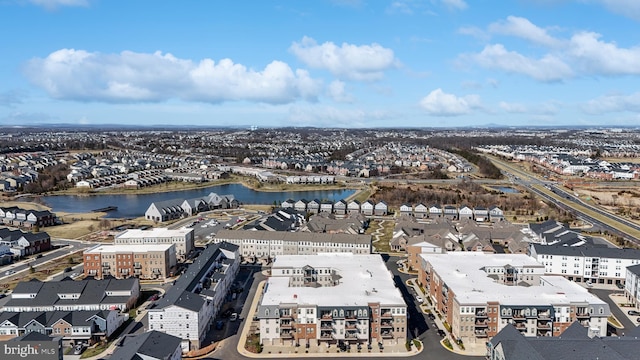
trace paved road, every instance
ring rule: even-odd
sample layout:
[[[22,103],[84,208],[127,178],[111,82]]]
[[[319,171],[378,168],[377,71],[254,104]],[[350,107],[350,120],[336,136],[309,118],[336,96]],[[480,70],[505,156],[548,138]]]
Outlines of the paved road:
[[[59,248],[42,253],[40,258],[36,258],[37,255],[35,255],[23,260],[6,266],[0,267],[0,280],[13,276],[17,273],[28,270],[31,266],[35,267],[53,261],[57,261],[57,259],[76,252],[81,252],[86,248],[96,245],[94,244],[75,240],[65,239],[52,239],[52,245]],[[7,271],[12,271],[14,272],[7,276]],[[78,271],[71,271],[82,273],[82,268]]]
[[[491,159],[499,164],[505,174],[507,174],[517,184],[526,188],[546,200],[550,201],[560,208],[572,211],[580,217],[611,233],[623,235],[627,239],[640,245],[640,240],[620,229],[619,224],[623,224],[640,232],[640,225],[591,205],[583,202],[573,194],[555,186],[555,182],[542,180],[525,172],[515,168],[509,164],[495,159]],[[580,210],[580,207],[586,208],[607,219],[606,223],[594,218]],[[557,196],[552,196],[534,187],[533,185],[545,186],[553,192]],[[580,205],[574,207],[572,203],[561,202],[558,197],[565,199]]]
[[[602,300],[608,303],[611,311],[614,316],[619,320],[624,327],[624,329],[617,330],[620,336],[622,333],[630,331],[636,327],[636,326],[628,317],[609,296],[610,295],[615,292],[620,292],[619,290],[617,291],[601,289],[595,289],[593,288],[588,290]]]

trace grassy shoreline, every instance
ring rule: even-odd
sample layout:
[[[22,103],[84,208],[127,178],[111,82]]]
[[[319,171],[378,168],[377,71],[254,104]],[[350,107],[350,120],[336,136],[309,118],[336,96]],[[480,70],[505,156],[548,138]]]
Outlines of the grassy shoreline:
[[[175,181],[137,189],[114,188],[100,189],[78,189],[76,188],[58,191],[37,195],[32,195],[35,197],[43,195],[49,196],[72,195],[80,196],[121,195],[136,195],[158,193],[163,193],[192,190],[231,184],[240,184],[247,188],[255,191],[268,192],[275,192],[290,191],[295,192],[325,190],[358,190],[363,187],[342,183],[317,185],[295,184],[284,184],[280,183],[276,184],[262,183],[254,179],[250,178],[234,176],[228,179],[218,180],[199,183],[188,183]]]

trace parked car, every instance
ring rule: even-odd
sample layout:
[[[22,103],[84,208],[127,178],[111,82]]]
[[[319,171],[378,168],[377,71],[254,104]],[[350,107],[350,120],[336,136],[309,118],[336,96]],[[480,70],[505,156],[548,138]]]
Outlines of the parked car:
[[[420,303],[423,303],[424,301],[424,299],[420,296],[416,296],[416,300]]]
[[[621,283],[616,283],[617,288],[622,290],[623,289],[625,288],[625,285]]]
[[[629,310],[628,313],[628,315],[635,316],[640,316],[640,312],[635,310]]]
[[[84,348],[84,345],[80,344],[78,344],[74,346],[73,354],[75,355],[79,355],[83,352]]]
[[[235,313],[232,313],[230,317],[230,321],[232,321],[232,322],[237,320],[238,318],[238,314],[234,312]]]
[[[73,271],[72,267],[66,267],[64,270],[64,272],[69,272]]]
[[[234,313],[232,309],[228,309],[221,313],[221,315],[223,318],[226,318],[230,317],[232,313]]]
[[[8,275],[6,276],[14,274],[16,272],[13,270],[7,270],[5,273],[5,275]]]
[[[437,332],[439,336],[443,337],[447,336],[446,335],[445,331],[444,331],[440,329],[438,329]]]

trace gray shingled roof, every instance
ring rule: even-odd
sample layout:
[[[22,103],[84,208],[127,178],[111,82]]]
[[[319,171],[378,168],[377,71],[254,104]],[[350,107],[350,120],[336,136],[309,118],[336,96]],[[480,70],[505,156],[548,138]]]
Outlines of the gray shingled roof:
[[[122,345],[115,350],[108,360],[159,359],[167,359],[174,353],[181,343],[181,339],[177,337],[161,332],[153,330],[139,335],[124,337],[121,343]]]
[[[627,248],[623,249],[597,246],[581,246],[577,247],[557,245],[548,245],[532,244],[537,254],[561,255],[564,256],[590,257],[609,258],[632,259],[640,259],[640,249],[631,249]]]
[[[525,337],[509,324],[489,341],[493,348],[502,345],[505,360],[526,360],[587,359],[598,359],[617,360],[640,359],[640,354],[638,350],[640,346],[640,339],[634,336],[614,337],[588,337],[588,330],[576,322],[558,337]]]

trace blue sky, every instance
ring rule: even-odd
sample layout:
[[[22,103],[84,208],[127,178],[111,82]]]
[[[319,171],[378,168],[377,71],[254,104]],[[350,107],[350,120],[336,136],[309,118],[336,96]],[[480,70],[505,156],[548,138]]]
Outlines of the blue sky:
[[[67,0],[0,0],[0,123],[5,124],[114,124],[235,126],[400,127],[438,127],[498,125],[517,126],[595,125],[630,126],[640,124],[640,0],[293,0],[175,1]]]

